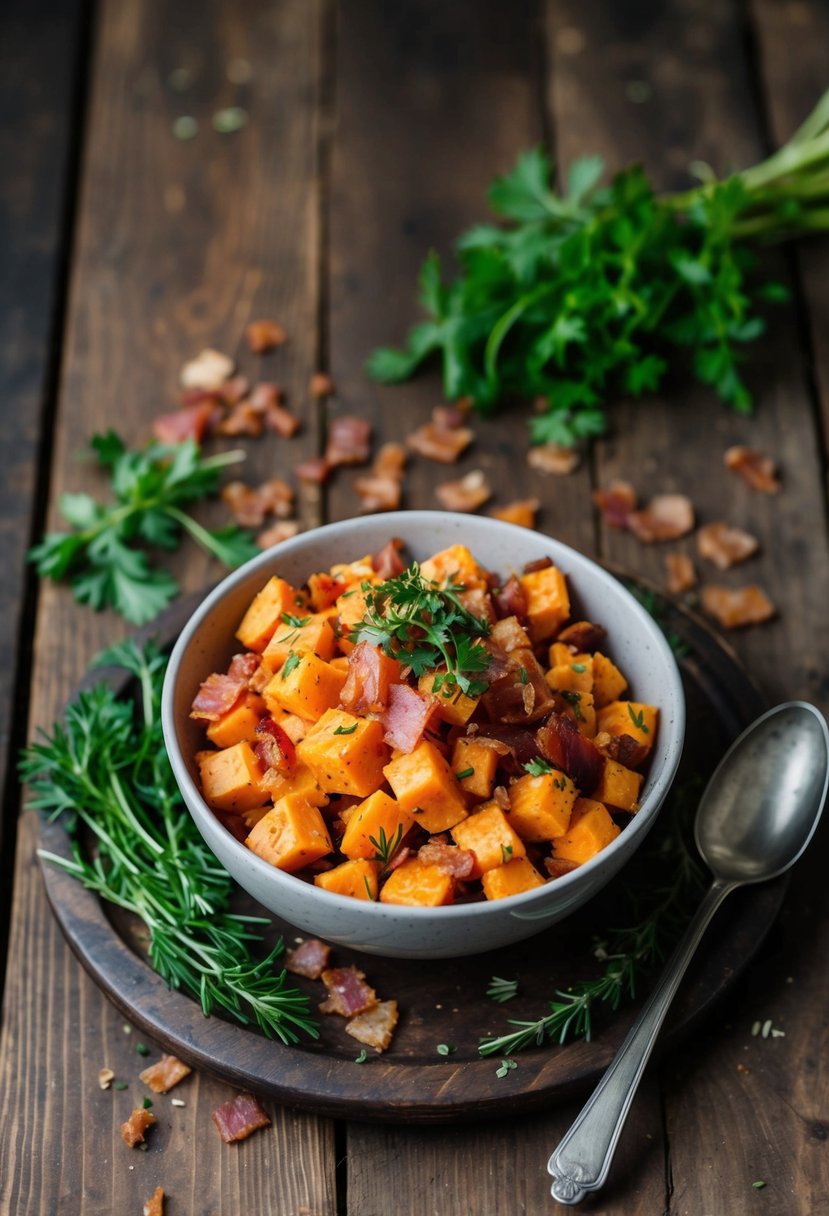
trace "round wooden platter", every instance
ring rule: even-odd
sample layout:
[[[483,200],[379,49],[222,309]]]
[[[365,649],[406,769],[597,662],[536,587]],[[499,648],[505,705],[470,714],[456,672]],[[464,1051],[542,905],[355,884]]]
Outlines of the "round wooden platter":
[[[331,965],[357,964],[382,999],[396,998],[402,1015],[391,1049],[356,1063],[360,1045],[344,1032],[342,1018],[319,1015],[320,1039],[289,1047],[215,1015],[206,1019],[194,999],[168,988],[143,958],[140,927],[128,922],[57,867],[42,866],[50,903],[70,944],[95,981],[130,1021],[172,1054],[237,1086],[323,1115],[353,1119],[437,1123],[527,1112],[571,1095],[596,1081],[615,1053],[645,995],[644,990],[614,1013],[602,1010],[594,1018],[593,1040],[535,1047],[515,1055],[516,1067],[498,1076],[499,1058],[479,1056],[480,1038],[510,1031],[509,1020],[535,1020],[545,1015],[557,989],[600,974],[601,965],[594,956],[595,940],[626,921],[625,887],[632,879],[627,870],[586,909],[517,946],[477,956],[431,962],[379,958],[336,948]],[[677,640],[688,705],[687,743],[677,784],[706,778],[734,736],[766,707],[732,652],[700,619],[659,595],[649,601],[667,634]],[[675,1002],[659,1048],[670,1048],[727,990],[758,947],[780,908],[785,880],[737,892],[719,914],[716,930],[707,936]],[[171,643],[194,607],[195,598],[180,601],[149,631]],[[59,823],[41,825],[42,848],[70,856],[69,839]],[[498,1004],[485,996],[492,976],[518,980],[518,995],[508,1003]],[[296,979],[315,1007],[325,994],[322,983]],[[273,935],[281,933],[289,946],[300,939],[293,926],[273,920]],[[239,910],[262,911],[239,891]],[[658,822],[644,848],[649,853],[662,828]],[[646,885],[650,873],[641,869],[637,879]]]

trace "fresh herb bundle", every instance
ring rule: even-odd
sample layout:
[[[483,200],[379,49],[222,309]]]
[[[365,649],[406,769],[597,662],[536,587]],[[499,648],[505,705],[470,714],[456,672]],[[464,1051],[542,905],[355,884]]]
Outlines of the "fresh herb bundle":
[[[159,708],[166,657],[153,642],[143,648],[130,639],[100,654],[95,664],[122,667],[133,675],[139,690],[139,708],[103,682],[80,694],[67,710],[64,721],[24,751],[20,773],[35,794],[31,805],[53,818],[62,817],[73,841],[73,860],[42,850],[39,856],[68,872],[104,899],[138,916],[147,927],[149,962],[171,987],[182,989],[199,1000],[206,1016],[219,1007],[243,1024],[254,1022],[267,1034],[287,1044],[297,1041],[299,1031],[318,1037],[305,995],[286,985],[285,972],[273,968],[283,949],[281,939],[266,958],[254,958],[250,945],[261,939],[256,927],[269,923],[263,918],[238,915],[228,910],[233,881],[207,848],[181,800],[163,744]]]
[[[141,451],[130,451],[113,431],[90,440],[100,466],[109,471],[115,505],[102,505],[87,493],[63,493],[58,506],[73,531],[48,533],[28,554],[41,576],[59,580],[68,579],[76,599],[98,611],[111,606],[129,622],[139,625],[151,620],[178,594],[178,583],[168,572],[151,567],[145,545],[164,550],[177,549],[184,531],[227,566],[235,567],[259,553],[251,534],[233,526],[210,532],[182,508],[216,492],[222,468],[243,458],[242,452],[233,451],[205,457],[192,439],[179,444],[151,443]]]
[[[423,577],[418,563],[414,562],[399,575],[376,585],[366,582],[361,586],[366,599],[366,612],[355,633],[355,642],[363,641],[382,648],[385,653],[404,662],[417,677],[445,665],[447,674],[439,674],[432,688],[436,695],[441,689],[446,694],[458,688],[469,696],[481,695],[488,686],[485,681],[472,678],[490,665],[490,654],[480,640],[490,632],[488,622],[469,613],[458,597],[465,587],[451,581],[443,587]]]
[[[745,345],[764,333],[758,305],[787,298],[781,284],[749,282],[755,259],[750,245],[829,229],[829,91],[801,127],[778,152],[757,166],[718,181],[707,166],[696,166],[702,184],[681,194],[657,194],[639,166],[632,166],[601,186],[604,166],[600,157],[584,157],[571,164],[563,193],[553,189],[551,162],[540,148],[524,153],[511,173],[491,183],[488,203],[504,225],[482,224],[469,229],[458,241],[459,274],[445,284],[439,257],[431,252],[420,271],[420,302],[428,318],[411,329],[405,350],[383,348],[370,355],[366,370],[375,379],[394,383],[409,378],[424,360],[437,353],[442,358],[444,391],[450,401],[467,396],[482,415],[513,397],[541,400],[545,410],[531,420],[532,441],[571,444],[605,431],[607,401],[615,394],[639,395],[660,385],[674,349],[688,349],[696,376],[736,410],[749,413],[753,401],[739,371]]]

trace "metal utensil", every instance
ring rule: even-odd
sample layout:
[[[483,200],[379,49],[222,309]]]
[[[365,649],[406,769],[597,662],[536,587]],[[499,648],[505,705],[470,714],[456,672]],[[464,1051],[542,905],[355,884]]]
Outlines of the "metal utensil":
[[[721,761],[705,789],[696,816],[695,837],[698,850],[713,874],[713,881],[660,980],[587,1103],[550,1158],[547,1169],[554,1178],[551,1195],[562,1204],[574,1205],[604,1184],[623,1125],[665,1015],[690,960],[711,919],[727,895],[740,886],[769,880],[782,874],[801,856],[817,827],[829,784],[829,732],[820,711],[805,702],[790,702],[779,705],[761,716],[736,740]]]

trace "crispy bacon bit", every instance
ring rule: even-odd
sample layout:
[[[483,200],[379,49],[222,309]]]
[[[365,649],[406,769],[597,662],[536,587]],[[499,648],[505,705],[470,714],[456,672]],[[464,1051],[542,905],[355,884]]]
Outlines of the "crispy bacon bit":
[[[107,1090],[115,1078],[115,1073],[111,1068],[104,1067],[99,1070],[98,1079],[99,1088],[103,1090]]]
[[[226,417],[219,422],[215,428],[217,433],[226,436],[247,436],[256,438],[262,434],[264,425],[262,418],[249,401],[241,401],[234,406]]]
[[[545,680],[543,671],[531,650],[524,648],[515,649],[509,655],[499,654],[499,648],[490,642],[488,646],[493,659],[485,674],[490,686],[480,700],[488,717],[495,722],[509,724],[522,724],[539,719],[549,711],[553,704],[552,693]]]
[[[517,617],[513,615],[500,619],[492,626],[490,638],[493,643],[508,653],[516,649],[525,648],[530,646],[529,636]]]
[[[687,554],[675,551],[666,553],[664,558],[666,570],[666,587],[670,594],[680,594],[691,589],[696,583],[696,573],[693,563]]]
[[[193,1070],[174,1055],[162,1054],[161,1059],[140,1072],[139,1077],[155,1093],[166,1093],[187,1077]]]
[[[545,724],[538,729],[536,736],[538,747],[543,756],[570,777],[583,795],[589,796],[595,788],[601,776],[606,760],[593,741],[580,733],[575,723],[566,715],[552,713]]]
[[[129,1148],[133,1148],[144,1142],[146,1131],[157,1122],[156,1116],[148,1109],[136,1108],[132,1112],[128,1120],[121,1125],[120,1129],[122,1138]]]
[[[249,348],[255,354],[267,353],[279,346],[283,345],[287,340],[287,334],[283,327],[275,321],[267,319],[263,319],[252,322],[246,327],[245,334]]]
[[[348,712],[361,715],[384,713],[389,703],[389,695],[392,687],[400,678],[401,668],[399,662],[368,642],[358,642],[349,653],[346,681],[340,693],[340,704]]]
[[[217,721],[235,705],[247,687],[247,680],[227,674],[211,673],[201,685],[192,705],[190,717],[198,720],[209,721]]]
[[[410,449],[427,458],[446,464],[455,463],[474,438],[474,432],[463,424],[463,416],[457,410],[447,411],[445,407],[437,407],[433,412],[431,422],[424,424],[407,436],[406,443]]]
[[[218,420],[220,412],[212,400],[205,400],[199,403],[192,404],[158,417],[152,422],[152,433],[159,442],[167,444],[180,443],[192,438],[196,443],[201,443],[205,433],[211,423]]]
[[[237,374],[224,382],[216,391],[217,398],[226,406],[230,407],[234,406],[247,396],[250,390],[250,381],[243,375]]]
[[[551,878],[554,879],[562,876],[578,868],[579,863],[557,858],[553,856],[544,857],[544,866]]]
[[[439,484],[434,492],[444,509],[449,511],[470,512],[474,511],[484,504],[492,495],[492,491],[483,471],[479,469],[470,472],[460,479]]]
[[[265,415],[272,406],[281,405],[284,401],[284,391],[279,383],[268,381],[261,381],[255,385],[250,397],[250,402],[253,408],[259,413]]]
[[[437,704],[435,697],[424,694],[406,684],[391,684],[388,693],[388,704],[381,718],[385,733],[384,739],[390,746],[408,754],[417,746],[421,739]]]
[[[494,518],[520,526],[531,529],[535,527],[535,517],[540,505],[540,500],[534,497],[529,499],[516,500],[502,507],[493,509],[489,514]]]
[[[373,555],[371,560],[373,569],[382,580],[387,580],[402,573],[406,566],[401,555],[405,542],[398,538],[392,538],[379,552]]]
[[[506,787],[502,785],[497,785],[493,791],[493,799],[503,811],[508,812],[511,808],[511,802],[509,793]]]
[[[234,1143],[245,1139],[257,1130],[270,1125],[271,1120],[254,1095],[247,1092],[242,1092],[232,1099],[216,1108],[210,1116],[224,1143]]]
[[[541,753],[535,733],[526,727],[488,722],[484,722],[474,733],[475,741],[497,749],[504,758],[503,767],[508,770],[520,771],[524,764],[539,757]],[[468,728],[467,733],[473,733]]]
[[[152,1195],[143,1205],[143,1216],[163,1216],[163,1210],[165,1194],[163,1187],[157,1186]]]
[[[775,615],[776,609],[764,591],[758,585],[751,585],[741,588],[730,588],[714,584],[702,587],[701,600],[703,609],[718,621],[723,628],[737,628],[766,621]]]
[[[433,865],[445,873],[460,881],[470,879],[477,863],[475,854],[471,851],[449,843],[443,838],[434,836],[419,848],[417,858],[424,864]]]
[[[228,670],[228,675],[234,679],[243,679],[247,682],[252,679],[254,675],[259,669],[261,661],[259,655],[246,651],[237,654],[232,657]]]
[[[327,481],[333,468],[324,457],[316,457],[295,466],[295,472],[299,480],[314,484],[321,485]]]
[[[551,557],[545,556],[525,563],[523,567],[523,573],[528,574],[552,567],[553,563]]]
[[[544,474],[567,475],[573,472],[578,466],[580,462],[580,455],[575,449],[552,443],[534,446],[529,449],[527,460],[529,467]]]
[[[373,988],[365,982],[365,974],[353,966],[329,969],[322,972],[321,978],[329,994],[328,998],[319,1005],[322,1012],[339,1014],[349,1018],[368,1009],[377,1004],[377,996]]]
[[[764,455],[758,450],[737,444],[726,451],[724,457],[726,467],[737,473],[755,490],[769,494],[774,494],[780,492],[781,484],[775,463],[771,458]]]
[[[300,530],[300,523],[295,520],[282,520],[259,533],[256,538],[257,545],[260,549],[265,550],[297,535]]]
[[[524,589],[520,581],[516,575],[510,575],[505,584],[493,592],[493,599],[496,612],[499,616],[509,618],[513,617],[524,623],[527,619],[527,601]]]
[[[229,508],[234,519],[240,526],[255,528],[262,525],[267,515],[273,514],[280,518],[290,517],[293,507],[294,491],[287,483],[278,478],[273,478],[257,487],[251,487],[240,481],[233,481],[224,486],[221,492],[222,499]]]
[[[629,768],[638,768],[644,761],[648,752],[648,748],[638,740],[627,734],[620,735],[606,735],[606,742],[599,744],[597,735],[594,741],[605,756]]]
[[[398,443],[388,443],[381,446],[368,473],[354,480],[354,489],[359,496],[366,511],[396,510],[400,504],[403,474],[406,460],[405,449]]]
[[[724,522],[715,522],[700,528],[696,535],[697,545],[700,556],[710,561],[720,570],[725,570],[745,560],[756,552],[759,546],[757,538],[737,527],[731,526]]]
[[[594,651],[601,648],[606,638],[606,629],[602,626],[593,622],[585,621],[577,621],[566,627],[557,635],[556,640],[567,645],[575,651],[581,653]]]
[[[345,1027],[346,1032],[363,1044],[374,1048],[379,1052],[385,1051],[391,1042],[399,1017],[397,1003],[394,999],[380,1002],[368,1010],[359,1014],[348,1021]]]
[[[394,852],[384,868],[386,873],[390,873],[399,867],[412,853],[412,849],[407,845],[401,844]]]
[[[330,420],[325,455],[325,459],[331,467],[343,465],[353,465],[365,463],[369,459],[372,433],[371,424],[366,418],[344,415]]]
[[[328,374],[321,372],[317,372],[312,375],[309,384],[309,392],[311,396],[317,399],[325,398],[335,394],[336,388],[333,380]]]
[[[185,389],[205,390],[211,392],[218,390],[233,375],[235,364],[231,358],[211,348],[206,348],[182,367],[180,375],[181,386]]]
[[[285,407],[282,387],[274,382],[263,381],[256,385],[250,398],[250,406],[257,414],[261,415],[266,428],[284,438],[291,438],[300,429],[300,419]]]
[[[466,419],[470,412],[471,404],[468,398],[464,398],[452,405],[440,405],[435,407],[432,412],[432,419],[434,424],[441,429],[453,429],[463,427]]]
[[[645,543],[677,539],[693,530],[695,521],[693,507],[690,501],[686,496],[678,494],[664,494],[653,497],[646,508],[630,513],[627,520],[628,528],[640,540]]]
[[[636,493],[632,485],[626,481],[614,480],[608,487],[594,491],[593,496],[593,501],[607,524],[612,527],[623,530],[627,528],[630,515],[635,511],[637,503]]]
[[[284,963],[285,969],[291,973],[315,980],[320,978],[321,974],[328,966],[331,950],[330,946],[315,938],[304,941],[293,950],[286,952]]]
[[[283,728],[270,717],[263,717],[256,727],[257,741],[254,746],[255,753],[267,770],[274,770],[283,776],[291,773],[296,765],[296,751],[294,743]]]

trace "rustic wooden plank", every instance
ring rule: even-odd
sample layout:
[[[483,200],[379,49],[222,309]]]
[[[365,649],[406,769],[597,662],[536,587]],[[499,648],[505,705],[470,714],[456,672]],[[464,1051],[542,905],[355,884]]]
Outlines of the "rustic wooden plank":
[[[305,411],[305,433],[289,445],[274,438],[248,442],[247,479],[291,471],[294,462],[317,448],[313,411],[306,409],[305,385],[316,364],[318,293],[317,218],[317,91],[321,75],[321,5],[297,0],[276,7],[259,1],[176,4],[111,1],[101,4],[55,447],[51,502],[64,489],[100,490],[102,481],[75,458],[92,433],[114,424],[132,445],[148,438],[150,419],[174,401],[178,367],[206,344],[235,353],[248,374],[282,380],[296,409]],[[210,1109],[228,1097],[228,1086],[201,1077],[147,1154],[130,1154],[119,1138],[125,1094],[95,1092],[104,1050],[134,1085],[135,1064],[114,1013],[71,958],[48,910],[34,857],[35,816],[25,815],[19,838],[2,1065],[3,1153],[2,1210],[26,1213],[137,1211],[158,1181],[182,1210],[335,1211],[333,1130],[325,1121],[275,1112],[274,1128],[239,1151],[222,1149],[209,1122]],[[52,723],[95,650],[128,630],[122,621],[75,606],[65,589],[45,586],[39,603],[32,725]],[[240,346],[244,324],[258,316],[276,316],[290,333],[290,344],[260,364]],[[200,586],[221,572],[188,548],[176,558],[175,571],[186,587]],[[245,106],[250,122],[235,134],[221,135],[210,126],[212,113],[233,103]],[[199,134],[187,143],[174,139],[170,124],[183,113],[198,119]],[[232,84],[226,70],[234,59],[250,65],[250,82]],[[190,71],[192,83],[184,93],[174,91],[169,77],[176,68]]]

